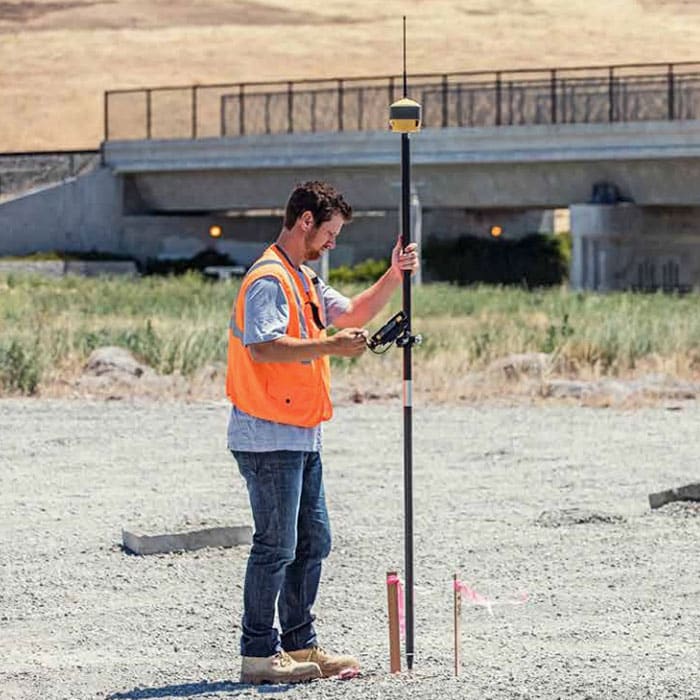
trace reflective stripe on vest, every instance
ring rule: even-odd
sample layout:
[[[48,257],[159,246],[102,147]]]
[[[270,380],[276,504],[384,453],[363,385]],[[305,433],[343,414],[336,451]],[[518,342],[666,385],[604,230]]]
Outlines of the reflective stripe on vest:
[[[246,274],[249,274],[261,267],[268,265],[276,265],[281,267],[284,271],[288,279],[291,288],[294,294],[297,303],[297,307],[300,311],[299,318],[302,338],[308,338],[309,334],[303,314],[303,305],[298,293],[295,282],[291,277],[289,272],[282,262],[273,260],[259,260],[250,267]],[[232,330],[239,332],[242,340],[242,329],[232,328]],[[235,318],[232,317],[232,321],[235,325]]]

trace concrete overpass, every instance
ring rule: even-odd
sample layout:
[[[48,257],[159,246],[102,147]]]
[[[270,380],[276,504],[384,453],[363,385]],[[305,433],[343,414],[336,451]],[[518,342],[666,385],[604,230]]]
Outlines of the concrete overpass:
[[[419,185],[423,207],[474,209],[560,208],[589,200],[594,183],[606,180],[615,183],[623,195],[641,206],[700,206],[700,189],[696,185],[700,170],[700,120],[601,124],[429,129],[412,138],[413,178]],[[219,139],[107,142],[104,147],[105,164],[117,175],[128,180],[134,199],[127,206],[162,211],[211,211],[244,208],[275,208],[283,204],[292,184],[300,179],[323,178],[338,184],[357,208],[388,209],[397,206],[396,180],[399,176],[399,139],[389,132],[333,132],[310,134],[287,134]]]
[[[413,175],[424,211],[424,235],[466,233],[490,220],[505,221],[508,234],[537,230],[545,210],[570,208],[574,247],[572,282],[576,287],[606,289],[625,287],[700,286],[700,121],[645,122],[427,129],[412,139]],[[347,236],[341,259],[347,262],[386,250],[395,236],[399,172],[399,139],[387,132],[328,132],[175,140],[107,141],[103,146],[103,169],[62,186],[5,203],[0,208],[3,253],[26,253],[51,239],[54,248],[75,249],[81,246],[141,256],[189,254],[211,243],[206,235],[210,224],[225,222],[235,233],[214,245],[246,263],[277,232],[279,218],[230,218],[239,211],[281,208],[293,184],[303,179],[328,179],[344,191],[357,211],[387,211],[389,216],[359,218]],[[626,203],[589,204],[595,183],[614,183]]]

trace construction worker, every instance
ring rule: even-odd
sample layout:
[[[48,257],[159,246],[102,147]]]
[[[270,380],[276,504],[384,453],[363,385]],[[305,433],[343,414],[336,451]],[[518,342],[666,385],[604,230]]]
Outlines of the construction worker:
[[[247,271],[234,305],[229,330],[227,393],[232,403],[227,441],[247,485],[255,529],[245,578],[241,644],[241,681],[249,683],[286,683],[357,672],[360,663],[352,656],[330,654],[318,644],[312,611],[319,585],[322,561],[331,551],[331,537],[324,493],[321,457],[321,424],[332,417],[329,356],[358,357],[365,351],[367,334],[363,327],[384,307],[401,282],[404,269],[415,273],[419,266],[415,243],[402,250],[400,240],[393,249],[390,268],[371,287],[349,299],[323,282],[305,263],[334,248],[344,223],[351,220],[353,210],[340,193],[326,183],[314,181],[296,187],[287,201],[282,229],[277,239]],[[273,626],[277,603],[281,633]],[[331,325],[340,330],[330,336],[326,330]]]

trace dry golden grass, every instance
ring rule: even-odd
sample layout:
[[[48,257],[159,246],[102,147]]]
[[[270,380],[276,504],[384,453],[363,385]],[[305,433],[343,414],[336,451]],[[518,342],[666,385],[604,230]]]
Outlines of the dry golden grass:
[[[421,402],[474,401],[507,397],[514,400],[581,400],[595,405],[652,400],[679,400],[700,394],[700,295],[685,296],[616,294],[575,294],[564,288],[530,291],[482,286],[463,288],[434,283],[414,290],[414,328],[425,340],[414,354],[416,396]],[[52,396],[223,398],[228,314],[239,283],[213,283],[193,274],[179,277],[145,277],[140,279],[67,277],[56,279],[17,275],[0,275],[0,395],[18,394]],[[358,360],[332,358],[336,398],[342,401],[395,400],[401,399],[402,353],[394,347],[381,356],[366,355]],[[87,370],[87,360],[95,348],[115,345],[128,349],[144,366],[140,379],[121,372],[115,376]],[[373,332],[401,304],[398,291],[385,312],[368,327]],[[341,288],[352,297],[361,287],[354,285]]]
[[[659,2],[648,0],[477,0],[354,1],[272,0],[66,0],[0,0],[0,151],[97,147],[102,135],[102,97],[104,90],[158,85],[392,74],[401,69],[401,14],[407,14],[409,30],[409,72],[427,72],[639,62],[699,60],[700,14],[695,1]]]

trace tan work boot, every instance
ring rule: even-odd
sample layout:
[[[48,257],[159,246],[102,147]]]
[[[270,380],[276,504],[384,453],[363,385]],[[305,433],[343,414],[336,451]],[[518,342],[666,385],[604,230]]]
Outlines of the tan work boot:
[[[257,684],[268,683],[272,684],[281,683],[293,683],[307,681],[322,677],[321,671],[317,663],[311,662],[298,662],[293,659],[283,650],[269,657],[242,657],[240,681],[244,683]]]
[[[359,672],[359,661],[350,655],[334,655],[327,652],[319,646],[313,647],[287,652],[292,659],[297,662],[311,662],[318,665],[324,678],[336,676],[350,670]]]

